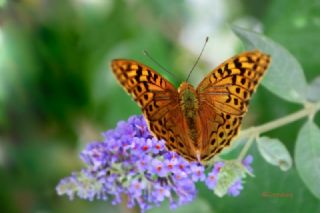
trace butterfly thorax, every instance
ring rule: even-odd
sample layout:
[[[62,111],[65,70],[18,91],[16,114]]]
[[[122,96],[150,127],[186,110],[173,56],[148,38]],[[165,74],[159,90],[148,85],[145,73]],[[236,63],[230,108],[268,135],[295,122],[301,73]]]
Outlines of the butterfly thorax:
[[[200,126],[198,119],[198,114],[199,104],[197,95],[196,91],[192,85],[187,82],[183,82],[180,86],[178,90],[179,96],[180,106],[183,114],[184,114],[186,122],[188,127],[189,133],[189,135],[192,140],[193,141],[196,148],[198,147],[198,143],[197,142],[199,138],[199,132]]]

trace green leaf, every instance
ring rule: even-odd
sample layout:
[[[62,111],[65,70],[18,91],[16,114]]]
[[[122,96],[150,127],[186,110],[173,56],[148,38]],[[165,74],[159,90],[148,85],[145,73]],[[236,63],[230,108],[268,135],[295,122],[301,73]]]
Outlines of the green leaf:
[[[313,121],[309,120],[302,128],[299,133],[295,149],[295,161],[298,172],[303,181],[310,191],[320,200],[320,186],[319,182],[320,178],[320,130]]]
[[[303,103],[306,99],[307,84],[302,67],[296,59],[284,48],[279,44],[264,36],[260,34],[253,32],[237,27],[232,27],[234,32],[244,43],[247,49],[258,49],[262,51],[271,55],[272,59],[271,65],[267,73],[262,82],[265,87],[276,95],[290,102]]]
[[[292,159],[287,149],[279,139],[273,139],[266,137],[259,137],[257,141],[258,149],[263,158],[269,163],[276,166],[279,166],[281,170],[286,171],[290,169],[292,165]]]
[[[314,102],[320,101],[320,76],[318,76],[318,77],[314,79],[310,85],[308,87],[307,98],[309,101]]]

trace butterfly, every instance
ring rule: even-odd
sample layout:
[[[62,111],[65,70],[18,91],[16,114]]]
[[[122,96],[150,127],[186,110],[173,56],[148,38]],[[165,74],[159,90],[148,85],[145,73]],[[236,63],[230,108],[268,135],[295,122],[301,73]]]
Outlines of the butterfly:
[[[149,67],[134,60],[118,59],[113,60],[111,64],[112,69],[116,77],[123,87],[133,98],[141,108],[148,125],[149,129],[154,136],[165,141],[165,145],[168,150],[173,151],[182,156],[189,161],[195,161],[206,163],[213,157],[222,151],[225,147],[229,146],[231,141],[238,133],[242,119],[248,108],[249,101],[259,82],[269,66],[271,59],[269,55],[257,50],[253,50],[244,52],[229,59],[217,67],[206,76],[196,88],[186,81],[182,83],[177,89],[167,80],[158,73]]]

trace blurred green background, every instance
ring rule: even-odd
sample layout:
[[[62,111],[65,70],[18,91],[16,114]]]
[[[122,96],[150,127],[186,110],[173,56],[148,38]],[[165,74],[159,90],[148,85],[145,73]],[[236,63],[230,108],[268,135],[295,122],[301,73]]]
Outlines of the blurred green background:
[[[230,25],[236,25],[262,32],[288,49],[301,63],[309,82],[320,73],[320,0],[268,0],[264,1],[246,0],[176,0],[54,0],[0,0],[0,200],[0,212],[128,212],[125,207],[114,207],[103,201],[88,202],[77,199],[71,202],[65,197],[59,197],[55,191],[55,187],[61,178],[70,175],[71,171],[79,170],[83,165],[78,156],[86,143],[100,138],[99,133],[115,126],[117,121],[127,119],[129,115],[141,113],[139,108],[115,81],[109,66],[110,61],[115,58],[126,58],[135,59],[155,68],[177,86],[179,82],[169,76],[142,54],[145,49],[164,66],[176,74],[182,82],[186,77],[204,42],[206,36],[211,36],[201,61],[191,76],[191,83],[196,86],[207,72],[224,60],[242,50],[241,42],[231,32]],[[238,198],[218,198],[204,187],[200,186],[199,198],[189,206],[177,211],[186,212],[271,212],[320,212],[320,203],[307,189],[297,174],[295,168],[286,173],[264,162],[253,147],[250,151],[255,157],[254,168],[256,178],[248,178],[244,190]],[[253,100],[243,126],[259,125],[298,110],[300,106],[288,103],[274,96],[264,88],[260,87]],[[297,132],[302,123],[301,121],[270,132],[268,136],[280,138],[292,153]],[[291,198],[267,198],[262,196],[262,192],[281,193],[293,193]],[[168,207],[161,207],[154,212],[167,211]],[[319,125],[319,114],[317,120]]]

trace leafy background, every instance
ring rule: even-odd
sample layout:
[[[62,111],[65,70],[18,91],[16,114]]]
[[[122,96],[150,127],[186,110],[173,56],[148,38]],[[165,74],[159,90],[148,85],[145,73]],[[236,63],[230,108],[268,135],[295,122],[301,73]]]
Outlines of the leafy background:
[[[101,201],[90,202],[75,199],[72,203],[65,197],[56,196],[55,187],[59,180],[82,167],[78,154],[88,141],[99,140],[99,133],[115,126],[116,122],[140,111],[136,105],[125,93],[116,82],[108,65],[111,59],[120,57],[136,59],[155,68],[178,86],[179,82],[166,74],[141,53],[146,48],[154,58],[177,75],[181,82],[185,79],[203,43],[206,36],[210,36],[209,44],[199,65],[193,73],[190,81],[196,85],[207,72],[225,59],[243,50],[243,46],[232,32],[230,26],[235,25],[262,32],[291,52],[301,64],[308,82],[320,75],[320,48],[320,1],[282,0],[255,1],[251,0],[180,1],[160,0],[155,1],[121,0],[59,0],[55,1],[37,0],[24,0],[16,1],[0,0],[0,184],[0,212],[37,212],[41,211],[56,212],[128,212],[124,206],[115,207]],[[177,210],[183,212],[232,212],[240,210],[244,212],[320,212],[319,200],[307,189],[298,175],[294,164],[292,169],[286,172],[265,162],[257,152],[257,147],[253,146],[249,152],[254,155],[254,178],[248,178],[243,191],[238,198],[219,198],[199,184],[199,197],[194,203]],[[244,127],[261,124],[286,115],[301,108],[300,105],[287,102],[274,95],[261,86],[254,96],[244,123]],[[280,138],[293,156],[296,138],[305,120],[290,124],[267,133],[269,137]],[[280,193],[292,193],[291,197],[282,198],[261,196],[263,192]],[[165,205],[152,211],[156,212],[165,211],[169,208]],[[320,119],[319,112],[314,121],[319,125]]]

